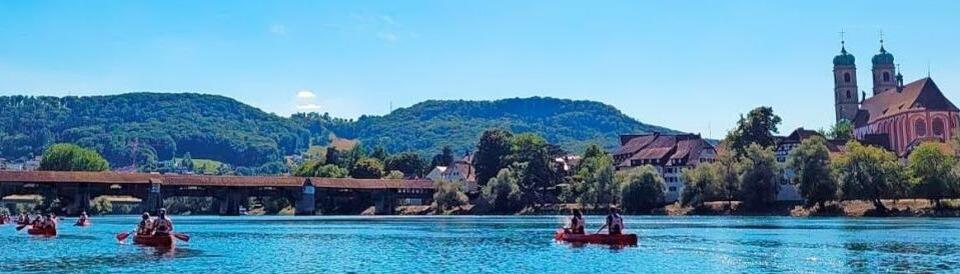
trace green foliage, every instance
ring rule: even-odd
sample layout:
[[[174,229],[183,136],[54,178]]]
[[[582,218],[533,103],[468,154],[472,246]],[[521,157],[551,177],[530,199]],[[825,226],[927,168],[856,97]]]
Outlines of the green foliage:
[[[957,188],[957,184],[958,180],[957,176],[953,171],[956,165],[956,158],[944,152],[938,144],[929,142],[921,144],[912,151],[908,158],[908,169],[912,179],[911,181],[917,193],[922,197],[933,201],[938,209],[941,205],[940,200],[950,197]]]
[[[782,121],[780,117],[774,114],[772,107],[757,107],[749,112],[746,117],[741,116],[737,124],[736,129],[730,132],[726,138],[738,157],[743,156],[750,144],[757,144],[763,147],[770,147],[776,144],[773,134],[778,133],[778,126]]]
[[[518,173],[519,183],[522,195],[522,201],[525,206],[542,204],[549,188],[554,187],[559,180],[559,175],[551,154],[546,140],[541,137],[534,134],[526,133],[515,135],[511,141],[511,149],[512,153],[508,158],[511,163],[510,169]]]
[[[500,128],[517,133],[537,133],[551,142],[571,151],[582,151],[589,143],[600,143],[607,149],[615,148],[619,143],[618,134],[628,132],[661,132],[670,133],[676,131],[642,123],[625,115],[612,106],[596,102],[535,97],[498,100],[494,101],[432,100],[416,104],[410,107],[397,109],[385,116],[363,116],[354,122],[337,122],[326,120],[318,123],[344,138],[355,138],[370,146],[382,145],[389,151],[411,151],[423,155],[432,155],[447,145],[457,152],[475,149],[476,141],[486,129]],[[489,179],[492,175],[483,175]]]
[[[617,197],[618,191],[615,184],[615,174],[612,155],[602,151],[585,154],[572,177],[571,184],[565,193],[566,199],[574,201],[581,205],[592,205],[596,208],[601,204],[611,204],[615,202]]]
[[[473,164],[476,171],[477,182],[481,185],[486,184],[489,179],[497,175],[500,170],[507,167],[506,157],[510,155],[512,147],[511,140],[513,135],[508,131],[501,129],[487,129],[481,136],[479,141],[476,146],[476,151],[473,157]]]
[[[374,158],[380,160],[381,162],[385,162],[388,158],[389,154],[384,147],[380,146],[376,146],[373,151],[369,156],[370,158]]]
[[[631,169],[626,172],[620,184],[621,204],[626,212],[632,213],[636,213],[649,210],[661,204],[664,200],[664,196],[665,182],[654,166],[646,165],[641,167]]]
[[[852,140],[847,143],[847,152],[833,160],[833,169],[841,188],[841,198],[848,200],[871,200],[878,211],[886,211],[886,208],[880,200],[884,198],[896,198],[901,193],[905,192],[905,184],[907,180],[903,167],[898,163],[897,158],[894,154],[878,147],[866,146]]]
[[[92,214],[101,215],[108,214],[113,212],[113,205],[111,201],[106,197],[102,196],[98,196],[90,201],[90,210]]]
[[[422,159],[419,154],[408,152],[404,152],[389,157],[386,162],[386,169],[399,171],[406,175],[417,177],[422,177],[426,166],[425,160]]]
[[[799,191],[806,201],[808,205],[818,204],[822,207],[825,202],[836,199],[839,187],[831,171],[829,155],[829,151],[824,138],[815,135],[814,137],[803,140],[801,144],[790,153],[787,164],[796,174],[792,183],[798,186]]]
[[[43,154],[43,159],[41,160],[39,169],[49,171],[106,171],[109,167],[107,161],[95,151],[72,144],[67,144],[63,143],[50,146]]]
[[[760,208],[771,204],[775,201],[778,190],[778,183],[780,170],[772,147],[763,147],[756,143],[751,143],[745,150],[744,154],[740,159],[740,168],[741,198],[745,206],[753,208]]]
[[[295,168],[292,172],[292,176],[305,177],[339,178],[346,178],[349,172],[345,169],[333,164],[324,164],[317,160],[312,160],[306,162]]]
[[[680,199],[682,205],[687,205],[702,206],[704,202],[718,196],[722,191],[722,180],[721,167],[719,163],[702,163],[693,168],[684,169],[681,175],[685,184]]]
[[[443,146],[441,153],[437,154],[432,158],[431,165],[432,167],[441,166],[451,166],[455,160],[452,149],[448,146]]]
[[[387,173],[388,174],[384,176],[383,179],[403,179],[405,176],[403,172],[396,170],[391,170],[391,171]]]
[[[826,135],[833,139],[844,140],[854,140],[854,131],[853,124],[848,120],[842,119],[831,127],[830,131]]]
[[[520,206],[521,198],[521,191],[518,182],[520,181],[519,174],[515,171],[509,168],[505,168],[500,170],[497,176],[490,179],[486,185],[482,189],[482,196],[493,205],[494,211],[503,213],[515,210]]]
[[[309,132],[293,121],[267,113],[223,96],[194,94],[144,93],[130,93],[121,95],[78,97],[59,97],[0,96],[0,153],[8,159],[38,154],[45,146],[57,142],[68,142],[95,149],[116,167],[130,165],[133,144],[137,142],[138,160],[145,158],[140,153],[154,154],[157,159],[172,159],[178,151],[189,151],[196,157],[220,161],[238,165],[253,166],[280,159],[282,154],[292,154],[307,147]]]
[[[373,158],[361,158],[355,163],[350,171],[350,176],[354,178],[363,179],[379,179],[383,177],[384,173],[384,166],[380,160]]]
[[[468,199],[461,188],[460,184],[454,182],[440,181],[436,181],[436,191],[433,196],[434,201],[437,205],[438,209],[442,210],[446,210],[450,208],[465,205],[468,201]]]

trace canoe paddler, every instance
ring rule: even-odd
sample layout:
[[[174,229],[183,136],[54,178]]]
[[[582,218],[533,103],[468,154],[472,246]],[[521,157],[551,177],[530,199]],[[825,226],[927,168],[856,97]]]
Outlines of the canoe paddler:
[[[173,223],[166,214],[166,210],[162,207],[158,212],[158,216],[154,221],[155,235],[169,235],[173,230]]]
[[[608,228],[608,234],[613,235],[618,235],[622,234],[623,229],[625,228],[622,216],[619,214],[619,210],[615,207],[610,207],[608,216],[606,218],[606,223],[602,226],[598,232],[603,230],[604,228]]]
[[[569,226],[567,229],[567,233],[574,234],[584,234],[584,227],[585,223],[583,219],[582,213],[580,209],[573,209],[573,216],[570,220]]]
[[[142,218],[138,225],[136,234],[141,235],[152,235],[153,233],[153,223],[151,219],[150,215],[147,211],[142,214]]]
[[[82,211],[76,223],[78,225],[83,225],[87,222],[89,218],[86,211]]]
[[[56,230],[56,223],[54,215],[51,213],[47,213],[44,217],[44,218],[40,225],[41,228],[51,230]]]

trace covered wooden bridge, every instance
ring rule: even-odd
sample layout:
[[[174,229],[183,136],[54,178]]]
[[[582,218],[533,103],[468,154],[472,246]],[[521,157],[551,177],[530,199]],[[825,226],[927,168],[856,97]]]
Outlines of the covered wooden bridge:
[[[96,172],[12,171],[0,171],[0,197],[11,195],[40,195],[46,198],[56,198],[66,205],[67,214],[76,214],[87,209],[91,199],[101,195],[130,196],[141,199],[141,208],[145,211],[154,211],[162,206],[163,198],[180,196],[211,197],[216,198],[220,215],[238,215],[244,200],[250,197],[276,197],[285,198],[294,203],[297,215],[313,215],[319,208],[347,200],[374,205],[378,214],[392,214],[395,207],[402,201],[424,204],[431,202],[435,186],[430,180],[407,180],[261,176],[223,176]]]

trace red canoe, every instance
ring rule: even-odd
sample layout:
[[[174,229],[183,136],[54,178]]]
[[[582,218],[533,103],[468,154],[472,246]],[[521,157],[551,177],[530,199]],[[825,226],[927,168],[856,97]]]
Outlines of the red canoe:
[[[133,243],[146,246],[157,247],[172,247],[174,242],[173,237],[169,235],[165,236],[151,235],[134,235]]]
[[[56,236],[58,232],[54,229],[50,229],[36,228],[31,227],[31,228],[27,230],[27,233],[31,235],[50,236]]]
[[[555,234],[555,240],[564,241],[574,243],[602,244],[609,245],[617,245],[622,246],[633,245],[637,245],[638,239],[635,234],[609,235],[610,234],[570,234],[566,233],[562,230],[558,230]]]

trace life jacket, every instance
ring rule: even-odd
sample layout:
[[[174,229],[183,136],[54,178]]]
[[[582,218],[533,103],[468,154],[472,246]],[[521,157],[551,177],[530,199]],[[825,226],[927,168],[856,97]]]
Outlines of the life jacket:
[[[154,222],[154,226],[156,230],[156,232],[161,233],[168,233],[172,231],[173,227],[172,221],[166,218],[157,218]]]
[[[623,230],[624,226],[623,220],[621,216],[620,215],[615,213],[611,215],[611,221],[610,225],[609,230],[612,233],[619,233]]]
[[[147,219],[148,220],[141,220],[141,221],[138,226],[137,233],[141,235],[147,235],[152,234],[152,224],[151,220]]]

